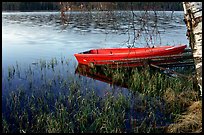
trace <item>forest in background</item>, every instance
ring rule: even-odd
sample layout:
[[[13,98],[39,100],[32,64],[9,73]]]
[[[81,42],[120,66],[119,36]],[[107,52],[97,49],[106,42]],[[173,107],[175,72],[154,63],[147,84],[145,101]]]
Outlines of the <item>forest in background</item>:
[[[132,10],[130,9],[137,10],[148,10],[167,11],[179,11],[183,10],[182,3],[183,2],[66,2],[66,6],[67,5],[69,10],[77,11],[78,10],[100,10]],[[2,2],[2,11],[59,11],[61,6],[60,3],[61,2]]]

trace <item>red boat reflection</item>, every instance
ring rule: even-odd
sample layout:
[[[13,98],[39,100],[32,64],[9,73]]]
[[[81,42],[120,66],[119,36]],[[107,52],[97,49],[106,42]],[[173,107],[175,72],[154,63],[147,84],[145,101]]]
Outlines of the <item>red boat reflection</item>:
[[[77,69],[76,67],[75,73],[80,75],[87,76],[87,77],[107,83],[119,86],[126,88],[128,88],[128,84],[124,82],[121,82],[123,83],[116,81],[118,80],[114,80],[110,71],[106,71],[109,70],[115,70],[113,69],[109,69],[103,66],[96,66],[93,68],[90,67],[90,66],[82,64],[78,64]]]

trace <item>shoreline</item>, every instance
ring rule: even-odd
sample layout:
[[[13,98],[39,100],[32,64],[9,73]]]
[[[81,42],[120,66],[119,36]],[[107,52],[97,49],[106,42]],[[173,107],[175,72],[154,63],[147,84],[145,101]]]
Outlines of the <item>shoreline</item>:
[[[58,10],[32,10],[32,11],[30,10],[26,10],[22,11],[18,10],[2,10],[2,14],[4,12],[59,12],[57,11],[61,12],[60,9]],[[78,12],[96,12],[99,11],[97,12],[106,11],[122,11],[123,12],[128,11],[132,11],[130,10],[71,10],[69,11],[64,11],[67,12],[73,12],[71,11]],[[172,10],[174,11],[170,10],[156,10],[155,11],[162,12],[177,12],[182,11],[183,13],[183,10]],[[153,11],[155,10],[133,10],[134,11]]]

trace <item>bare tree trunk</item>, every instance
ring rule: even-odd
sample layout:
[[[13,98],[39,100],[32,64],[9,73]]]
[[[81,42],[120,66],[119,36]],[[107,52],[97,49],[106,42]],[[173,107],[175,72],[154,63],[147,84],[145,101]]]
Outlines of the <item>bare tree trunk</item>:
[[[183,2],[184,13],[185,13],[184,19],[188,30],[187,31],[187,35],[189,39],[190,46],[192,50],[195,64],[196,70],[196,72],[197,82],[200,88],[201,95],[202,97],[202,2]]]

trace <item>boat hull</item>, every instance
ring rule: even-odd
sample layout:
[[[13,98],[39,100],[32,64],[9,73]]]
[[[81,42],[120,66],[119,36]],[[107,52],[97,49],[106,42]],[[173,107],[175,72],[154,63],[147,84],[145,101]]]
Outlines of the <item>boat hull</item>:
[[[172,55],[183,53],[185,48],[186,48],[186,45],[180,45],[178,46],[167,46],[151,48],[111,48],[95,49],[80,53],[76,54],[74,54],[78,62],[78,63],[88,65],[92,64],[97,65],[114,64],[115,61],[121,61],[123,62],[128,61],[132,59],[139,58],[146,58],[159,56]]]

